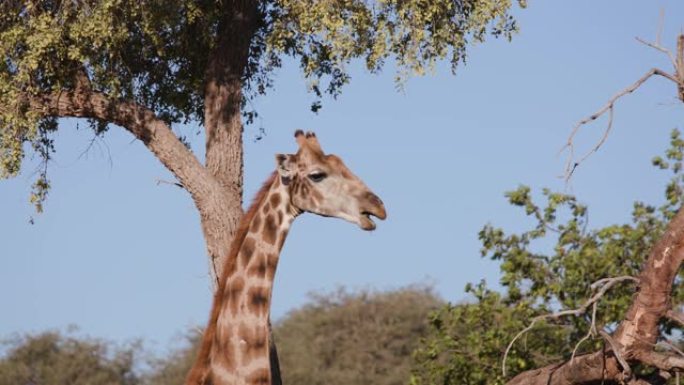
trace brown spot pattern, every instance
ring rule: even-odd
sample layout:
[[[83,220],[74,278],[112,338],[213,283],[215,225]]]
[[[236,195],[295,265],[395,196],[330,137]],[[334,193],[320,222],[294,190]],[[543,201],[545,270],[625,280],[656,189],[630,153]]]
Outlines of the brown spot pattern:
[[[231,371],[236,369],[237,365],[235,354],[235,352],[228,336],[221,336],[217,334],[214,339],[214,347],[213,356],[215,360],[219,362],[222,366]]]
[[[245,284],[244,279],[240,277],[237,277],[227,284],[224,294],[224,298],[226,302],[226,305],[230,307],[232,314],[236,314],[238,310],[239,302],[241,296],[243,292]]]
[[[241,262],[243,267],[247,266],[253,255],[255,248],[255,239],[251,237],[247,237],[244,241],[239,254],[239,258]]]
[[[265,253],[260,253],[253,262],[248,269],[247,274],[248,276],[253,277],[265,278],[267,269],[267,257]]]
[[[203,383],[203,385],[213,385],[214,383],[213,379],[213,375],[211,374],[209,374]]]
[[[260,286],[256,286],[248,289],[248,293],[247,293],[249,300],[251,313],[255,314],[259,316],[263,316],[267,313],[268,309],[269,301],[269,297],[270,291],[268,287]]]
[[[270,385],[270,374],[269,369],[261,368],[248,375],[247,379],[247,384],[252,385]]]
[[[241,364],[245,366],[255,359],[268,355],[268,335],[267,331],[268,329],[266,325],[260,324],[248,325],[241,322],[238,332],[239,339],[244,341],[244,344],[241,343],[241,349],[243,353]]]
[[[266,217],[263,232],[263,237],[264,241],[271,245],[275,244],[276,237],[277,233],[277,229],[274,216],[270,214]]]
[[[250,232],[255,233],[259,232],[261,224],[261,216],[257,213],[253,219],[250,228]]]
[[[270,203],[273,208],[274,208],[278,207],[281,201],[281,197],[280,194],[276,193],[274,193],[270,198]]]

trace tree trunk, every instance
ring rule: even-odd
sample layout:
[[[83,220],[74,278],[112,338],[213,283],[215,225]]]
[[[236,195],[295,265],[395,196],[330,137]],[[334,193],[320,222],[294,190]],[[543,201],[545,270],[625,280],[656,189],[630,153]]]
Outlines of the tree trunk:
[[[256,3],[251,1],[234,1],[232,5],[225,5],[225,10],[217,29],[217,43],[210,55],[205,76],[204,124],[206,136],[206,167],[218,182],[220,190],[199,205],[203,232],[210,260],[210,273],[214,284],[220,275],[230,244],[242,214],[243,159],[241,109],[243,77],[248,60],[250,44],[259,23]]]
[[[263,21],[258,11],[257,3],[253,1],[236,0],[225,6],[225,12],[218,26],[217,44],[210,56],[206,71],[204,103],[204,123],[206,138],[206,167],[218,183],[219,189],[197,203],[209,258],[210,274],[214,287],[218,287],[218,280],[222,273],[232,240],[243,213],[242,205],[243,189],[243,127],[241,117],[243,79],[249,58],[250,45],[259,26]],[[270,336],[269,353],[271,368],[272,385],[282,384],[280,373],[278,357],[269,322],[269,332]]]

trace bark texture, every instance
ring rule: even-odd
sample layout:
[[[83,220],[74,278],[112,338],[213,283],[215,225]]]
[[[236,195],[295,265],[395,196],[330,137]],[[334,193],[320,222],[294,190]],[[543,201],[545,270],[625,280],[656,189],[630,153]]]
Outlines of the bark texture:
[[[212,278],[214,282],[221,276],[221,269],[225,264],[224,258],[228,254],[230,243],[242,214],[243,172],[242,127],[241,114],[243,76],[248,62],[250,45],[259,23],[258,10],[255,1],[232,1],[230,6],[226,7],[218,26],[217,40],[215,48],[210,54],[205,76],[204,123],[206,138],[206,167],[220,187],[220,193],[204,207],[198,207],[201,215],[202,226],[210,260]]]

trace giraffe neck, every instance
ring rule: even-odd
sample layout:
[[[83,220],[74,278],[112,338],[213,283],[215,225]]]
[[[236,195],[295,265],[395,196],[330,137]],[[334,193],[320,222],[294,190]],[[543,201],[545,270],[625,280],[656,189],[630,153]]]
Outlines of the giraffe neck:
[[[271,385],[271,377],[269,355],[269,331],[268,326],[273,282],[280,252],[290,226],[299,212],[290,204],[290,197],[286,186],[276,177],[266,192],[255,204],[248,214],[248,229],[233,260],[228,262],[214,306],[218,306],[215,324],[215,334],[211,345],[209,378],[212,385]]]

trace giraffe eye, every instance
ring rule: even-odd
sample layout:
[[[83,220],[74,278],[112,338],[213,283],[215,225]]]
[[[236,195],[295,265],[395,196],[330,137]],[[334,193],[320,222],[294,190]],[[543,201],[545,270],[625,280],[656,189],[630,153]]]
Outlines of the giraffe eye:
[[[308,177],[310,180],[316,183],[320,182],[321,181],[327,177],[327,174],[323,172],[314,172],[310,174],[309,173]]]

